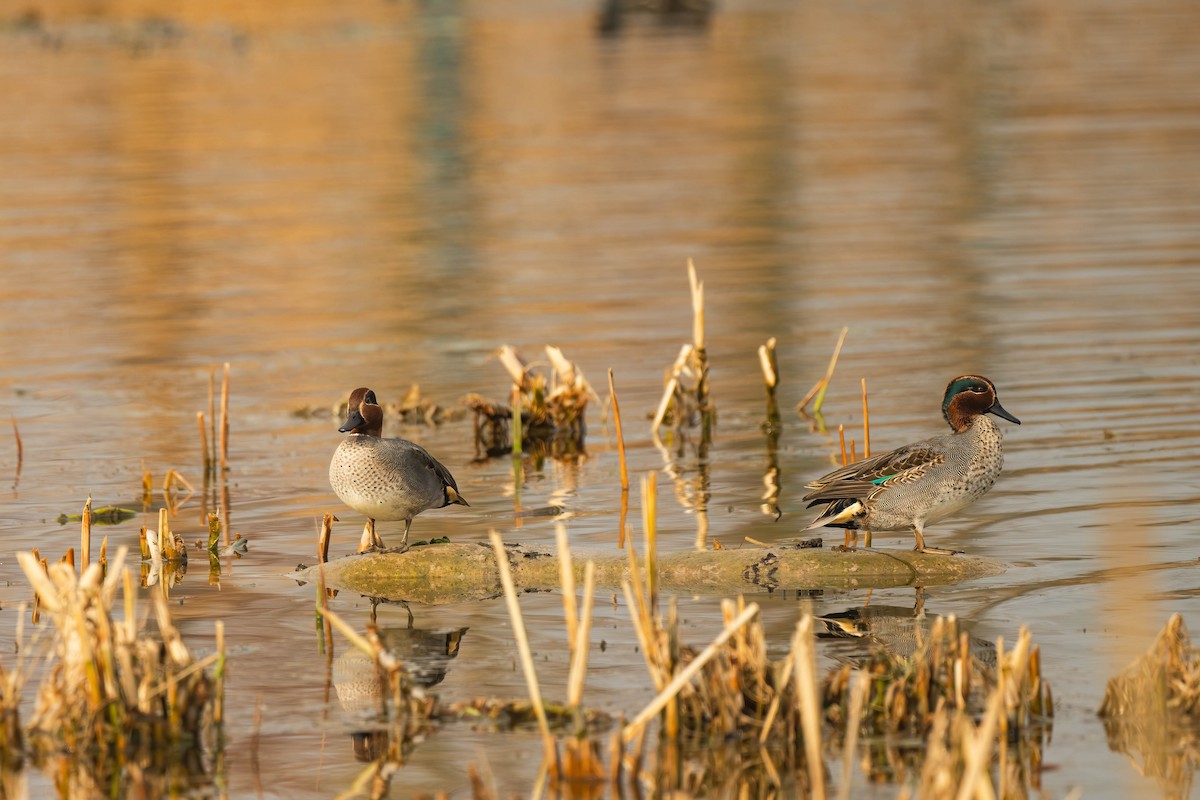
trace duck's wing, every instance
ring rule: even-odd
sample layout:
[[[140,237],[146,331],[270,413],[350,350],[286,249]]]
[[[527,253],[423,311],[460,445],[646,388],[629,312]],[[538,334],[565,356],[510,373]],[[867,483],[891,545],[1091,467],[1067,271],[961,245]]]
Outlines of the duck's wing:
[[[803,497],[810,507],[821,503],[842,500],[863,500],[892,485],[916,480],[931,467],[942,462],[945,458],[940,451],[923,442],[904,447],[842,467],[807,485],[812,492]]]
[[[405,440],[397,440],[404,442],[424,467],[428,468],[437,478],[441,483],[445,491],[446,505],[458,503],[465,506],[469,505],[459,493],[455,479],[448,469],[421,446]]]

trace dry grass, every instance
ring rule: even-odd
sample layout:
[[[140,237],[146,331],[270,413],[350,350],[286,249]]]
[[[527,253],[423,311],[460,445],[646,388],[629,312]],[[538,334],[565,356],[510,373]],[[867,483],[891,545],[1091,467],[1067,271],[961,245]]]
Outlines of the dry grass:
[[[508,405],[476,394],[467,395],[462,401],[474,414],[475,443],[481,457],[492,457],[531,450],[539,454],[548,454],[558,458],[574,457],[582,453],[586,429],[586,410],[590,401],[598,396],[578,366],[567,359],[559,348],[547,345],[544,349],[550,372],[544,372],[523,358],[512,346],[504,345],[497,352],[497,357],[513,381],[512,404]],[[514,423],[514,407],[521,413]]]
[[[1141,773],[1153,779],[1161,786],[1165,797],[1190,797],[1196,768],[1200,763],[1200,650],[1193,646],[1184,619],[1176,613],[1169,620],[1147,652],[1123,672],[1110,680],[1099,713],[1102,717],[1110,748],[1127,755]]]
[[[84,566],[79,576],[67,561],[48,565],[32,553],[18,553],[19,564],[35,590],[42,614],[52,623],[52,636],[47,645],[49,663],[38,689],[32,719],[24,730],[16,716],[23,682],[22,667],[0,669],[0,759],[10,766],[28,756],[37,764],[49,765],[78,792],[119,778],[136,781],[151,775],[167,784],[194,775],[219,744],[214,716],[224,670],[224,648],[202,660],[194,657],[173,624],[167,603],[160,592],[151,593],[152,612],[157,624],[157,636],[148,633],[132,578],[125,566],[126,550],[121,548],[106,569],[102,562]],[[19,641],[23,650],[33,646]]]
[[[709,367],[705,342],[704,285],[699,279],[693,263],[689,258],[688,271],[693,313],[693,341],[689,344],[684,344],[672,365],[667,369],[664,379],[664,391],[651,426],[653,436],[656,442],[660,441],[659,431],[666,426],[677,432],[684,428],[700,426],[702,441],[711,441],[712,431],[716,421],[716,407],[710,396],[708,379]]]

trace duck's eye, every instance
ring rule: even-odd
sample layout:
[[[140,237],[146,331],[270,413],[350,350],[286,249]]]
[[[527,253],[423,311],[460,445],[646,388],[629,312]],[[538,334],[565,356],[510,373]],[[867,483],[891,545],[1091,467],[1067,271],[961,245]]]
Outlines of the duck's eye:
[[[986,391],[985,387],[977,386],[970,387],[970,391],[974,393],[985,393]]]

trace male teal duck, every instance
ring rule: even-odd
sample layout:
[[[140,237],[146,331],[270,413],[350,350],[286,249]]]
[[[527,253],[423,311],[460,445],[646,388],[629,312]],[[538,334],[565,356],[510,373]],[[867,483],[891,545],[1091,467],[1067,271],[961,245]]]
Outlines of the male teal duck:
[[[405,550],[413,517],[426,510],[454,504],[469,505],[459,493],[455,480],[448,469],[419,445],[400,438],[382,438],[383,411],[372,390],[359,387],[350,394],[347,421],[338,431],[349,434],[336,450],[331,461],[329,473],[330,484],[337,495],[347,506],[367,516],[371,547],[381,549],[384,543],[375,531],[375,520],[393,521],[404,520],[405,526],[400,548]]]
[[[967,507],[989,491],[1003,467],[1002,431],[989,414],[1020,425],[1020,421],[1001,406],[993,382],[978,375],[964,375],[951,380],[945,392],[941,411],[953,432],[912,443],[834,471],[807,485],[814,490],[803,498],[811,507],[824,504],[824,510],[806,530],[824,526],[880,531],[913,530],[917,552],[951,554],[957,551],[926,547],[923,534],[925,525],[937,522]]]

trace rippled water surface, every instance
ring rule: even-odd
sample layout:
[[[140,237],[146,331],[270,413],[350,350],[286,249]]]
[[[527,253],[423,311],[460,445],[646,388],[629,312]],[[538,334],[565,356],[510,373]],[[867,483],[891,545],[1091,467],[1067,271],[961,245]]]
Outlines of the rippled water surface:
[[[231,796],[328,797],[346,789],[360,771],[350,736],[362,713],[326,694],[327,660],[318,650],[311,590],[282,576],[313,556],[321,514],[340,513],[333,554],[352,552],[362,520],[342,507],[326,483],[338,422],[326,412],[359,384],[394,402],[412,385],[451,409],[470,391],[501,399],[509,382],[493,352],[507,342],[535,360],[546,343],[561,346],[606,397],[606,370],[616,375],[634,477],[658,470],[660,548],[692,548],[701,520],[724,546],[794,537],[808,520],[802,485],[832,467],[836,443],[790,410],[822,372],[841,326],[851,328],[823,413],[861,441],[860,378],[869,385],[874,452],[938,432],[940,395],[949,377],[970,371],[990,376],[1021,427],[1006,425],[1006,471],[987,499],[927,532],[930,542],[1006,562],[1004,574],[926,590],[928,613],[959,615],[985,640],[1031,628],[1059,706],[1041,780],[1049,796],[1150,797],[1172,792],[1110,749],[1096,715],[1106,680],[1147,647],[1172,611],[1200,626],[1200,416],[1200,13],[1186,0],[894,4],[725,2],[702,25],[631,14],[613,35],[598,36],[591,5],[513,2],[317,4],[36,3],[0,6],[0,416],[13,417],[24,447],[0,446],[0,649],[9,653],[27,586],[12,554],[34,546],[53,558],[78,542],[78,527],[55,522],[85,502],[136,504],[144,471],[202,477],[195,413],[206,409],[210,366],[231,363],[229,524],[251,544],[212,587],[198,569],[172,591],[184,637],[200,650],[213,647],[213,619],[225,619],[230,650],[228,779]],[[517,498],[509,459],[477,459],[468,417],[436,427],[389,425],[388,433],[418,440],[450,466],[470,504],[419,516],[413,534],[482,542],[493,527],[509,541],[551,545],[555,522],[519,511],[560,505],[573,543],[612,548],[619,505],[616,440],[601,404],[591,407],[585,458],[530,461]],[[457,635],[435,691],[445,699],[526,694],[502,600],[411,609],[427,650]],[[704,282],[712,390],[720,415],[712,448],[660,452],[648,427],[666,368],[692,332],[685,261],[692,257]],[[391,784],[391,796],[466,788],[463,765],[486,758],[502,789],[527,792],[541,753],[534,735],[492,736],[450,726],[418,745]],[[632,714],[653,694],[623,605],[600,596],[587,696],[598,708]],[[760,511],[768,453],[757,345],[777,336],[784,421],[778,453],[781,521]],[[558,595],[523,597],[545,693],[562,697],[567,668]],[[792,591],[758,596],[774,649],[784,651],[803,605]],[[913,588],[817,594],[816,611],[915,603]],[[688,640],[701,645],[721,628],[718,597],[679,598]],[[189,542],[202,536],[202,503],[194,498],[174,523]],[[364,627],[370,604],[342,593],[334,608]],[[106,529],[111,545],[136,545],[137,521]],[[856,794],[889,797],[897,790],[857,777]],[[381,606],[380,622],[404,629],[404,608]],[[907,536],[877,535],[876,546],[909,548]],[[1190,794],[1191,762],[1172,790]]]

